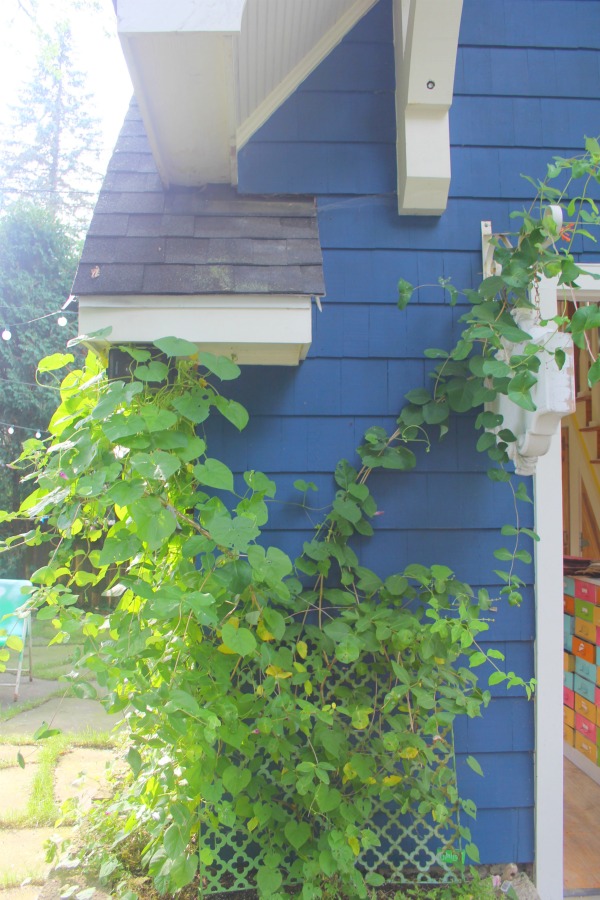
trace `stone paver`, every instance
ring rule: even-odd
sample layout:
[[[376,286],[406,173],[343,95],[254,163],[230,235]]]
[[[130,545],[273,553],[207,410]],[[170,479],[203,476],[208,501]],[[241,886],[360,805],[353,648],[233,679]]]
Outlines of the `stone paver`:
[[[0,765],[18,765],[17,760],[17,756],[20,751],[27,764],[37,762],[39,754],[41,749],[40,745],[34,744],[0,744]]]
[[[10,802],[3,801],[0,807],[0,823],[10,823],[12,814],[20,814],[26,812],[28,802],[37,768],[37,764],[26,764],[25,769],[18,766],[15,758],[15,765],[8,768],[0,769],[0,798],[10,798]]]
[[[18,702],[20,704],[26,702],[36,701],[42,698],[46,698],[58,691],[65,691],[65,684],[58,681],[49,681],[35,678],[31,683],[27,678],[21,680]],[[16,705],[14,701],[14,688],[9,685],[2,685],[0,688],[0,710],[11,709]]]
[[[118,722],[118,718],[107,713],[97,701],[63,697],[61,698],[52,698],[40,706],[30,710],[23,711],[8,721],[0,723],[0,735],[24,734],[33,735],[44,722],[66,733],[74,733],[81,734],[89,731],[110,732]]]
[[[0,890],[0,900],[37,900],[40,890],[40,886],[31,885],[14,888],[4,890]]]
[[[79,810],[87,810],[95,798],[105,795],[107,787],[107,767],[114,759],[114,753],[109,750],[105,750],[89,748],[76,748],[60,757],[55,773],[55,795],[56,801],[59,806],[67,800],[77,797]]]
[[[65,838],[71,833],[71,829],[41,828],[30,828],[20,829],[2,828],[0,832],[0,866],[5,876],[11,876],[18,885],[29,878],[39,882],[43,881],[50,870],[50,866],[45,860],[45,853],[44,844],[53,835]]]

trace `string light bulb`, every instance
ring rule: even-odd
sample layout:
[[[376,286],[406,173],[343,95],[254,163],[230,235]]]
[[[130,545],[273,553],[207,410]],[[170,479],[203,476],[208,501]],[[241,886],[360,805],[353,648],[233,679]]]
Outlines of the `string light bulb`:
[[[13,426],[11,426],[13,425],[9,426],[7,430],[8,430],[8,434],[13,435],[15,430]]]
[[[36,431],[35,436],[38,439],[42,438],[41,437],[41,433],[40,431]]]
[[[4,341],[10,341],[10,340],[12,336],[10,331],[6,328],[2,331],[2,332],[1,336]]]
[[[67,318],[64,316],[60,316],[57,320],[57,324],[61,327],[65,327],[67,324]]]

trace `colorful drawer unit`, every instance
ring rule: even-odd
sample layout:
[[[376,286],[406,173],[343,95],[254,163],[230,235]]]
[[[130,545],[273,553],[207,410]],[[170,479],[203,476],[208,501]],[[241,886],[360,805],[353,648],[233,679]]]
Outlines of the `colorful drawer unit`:
[[[579,675],[575,674],[574,681],[574,692],[578,694],[593,704],[595,703],[595,695],[596,685],[588,680],[583,678]]]
[[[565,651],[563,655],[564,664],[563,667],[564,671],[573,673],[575,670],[575,658],[572,654]]]
[[[563,722],[563,741],[569,745],[574,747],[575,737],[575,729],[567,724]]]
[[[583,640],[578,637],[574,636],[572,640],[572,652],[575,656],[586,660],[591,663],[596,663],[596,653],[597,649],[595,645],[589,642]]]
[[[564,594],[573,597],[575,596],[575,579],[570,576],[564,576],[563,581],[563,588]]]
[[[574,634],[574,628],[575,620],[574,616],[569,615],[565,613],[563,617],[564,621],[564,627],[565,633],[569,633]]]
[[[564,613],[574,616],[575,613],[574,598],[573,596],[568,595],[564,594]]]
[[[570,689],[570,690],[574,690],[574,673],[565,671],[563,675],[564,686]]]
[[[597,765],[598,753],[596,744],[579,732],[575,730],[575,747],[593,763]]]
[[[575,617],[574,622],[574,635],[582,638],[593,644],[596,644],[596,635],[597,629],[594,623]]]
[[[595,683],[597,681],[598,667],[593,663],[591,663],[586,660],[576,656],[575,661],[575,673],[579,675],[588,681]]]
[[[565,724],[574,729],[575,725],[575,710],[567,706],[563,706],[563,720]]]
[[[574,597],[577,598],[588,601],[594,604],[598,603],[600,600],[600,580],[596,579],[590,579],[574,578],[575,586]]]
[[[597,710],[595,702],[591,702],[577,693],[575,693],[575,702],[574,709],[575,713],[584,717],[595,726],[597,722]]]

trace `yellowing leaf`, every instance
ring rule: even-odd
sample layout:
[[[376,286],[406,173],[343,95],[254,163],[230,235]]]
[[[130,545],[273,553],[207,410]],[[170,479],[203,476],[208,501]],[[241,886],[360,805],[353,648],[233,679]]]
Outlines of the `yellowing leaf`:
[[[402,780],[401,776],[397,775],[390,775],[383,778],[383,784],[385,785],[392,786],[397,784],[401,782]]]
[[[358,856],[360,852],[360,843],[356,837],[348,837],[348,843],[353,852],[355,856]]]
[[[300,663],[296,661],[293,663],[295,670],[299,673],[305,673],[306,671],[306,667]]]
[[[416,747],[408,747],[403,750],[399,754],[401,758],[408,759],[413,759],[417,756],[419,751]]]
[[[306,642],[302,641],[298,641],[296,645],[296,651],[302,660],[307,658],[308,648]]]
[[[313,688],[311,682],[307,680],[304,684],[304,689],[305,693],[309,696],[311,696],[313,692]]]
[[[115,513],[118,519],[123,520],[128,515],[127,508],[116,504],[114,506]]]
[[[267,675],[270,675],[278,679],[286,679],[292,677],[292,673],[286,671],[279,667],[275,665],[269,665],[265,670]]]
[[[258,817],[254,817],[249,820],[248,825],[248,830],[251,832],[256,829],[259,823]]]
[[[218,652],[219,652],[226,655],[237,655],[235,651],[231,649],[224,644],[223,643],[218,646]]]
[[[273,634],[267,629],[262,620],[260,620],[257,625],[256,632],[258,636],[262,640],[266,642],[271,641],[275,639]]]

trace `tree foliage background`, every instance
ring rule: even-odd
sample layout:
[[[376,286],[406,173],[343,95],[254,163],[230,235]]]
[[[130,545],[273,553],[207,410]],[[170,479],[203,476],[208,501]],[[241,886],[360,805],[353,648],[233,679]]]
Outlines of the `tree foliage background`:
[[[44,434],[57,400],[53,390],[36,382],[36,364],[41,357],[64,349],[67,340],[76,333],[76,310],[66,310],[67,327],[58,327],[61,310],[70,293],[84,231],[93,210],[102,177],[100,123],[82,71],[76,66],[70,17],[77,11],[100,12],[98,0],[63,0],[52,7],[53,18],[48,18],[49,6],[42,7],[39,0],[7,0],[14,5],[14,17],[27,22],[36,44],[35,61],[29,78],[23,82],[16,105],[11,110],[0,138],[0,332],[10,333],[10,340],[0,340],[0,494],[4,506],[14,509],[28,491],[11,462],[20,454],[22,441],[39,431]],[[0,555],[0,577],[26,577],[41,561],[29,552]]]

